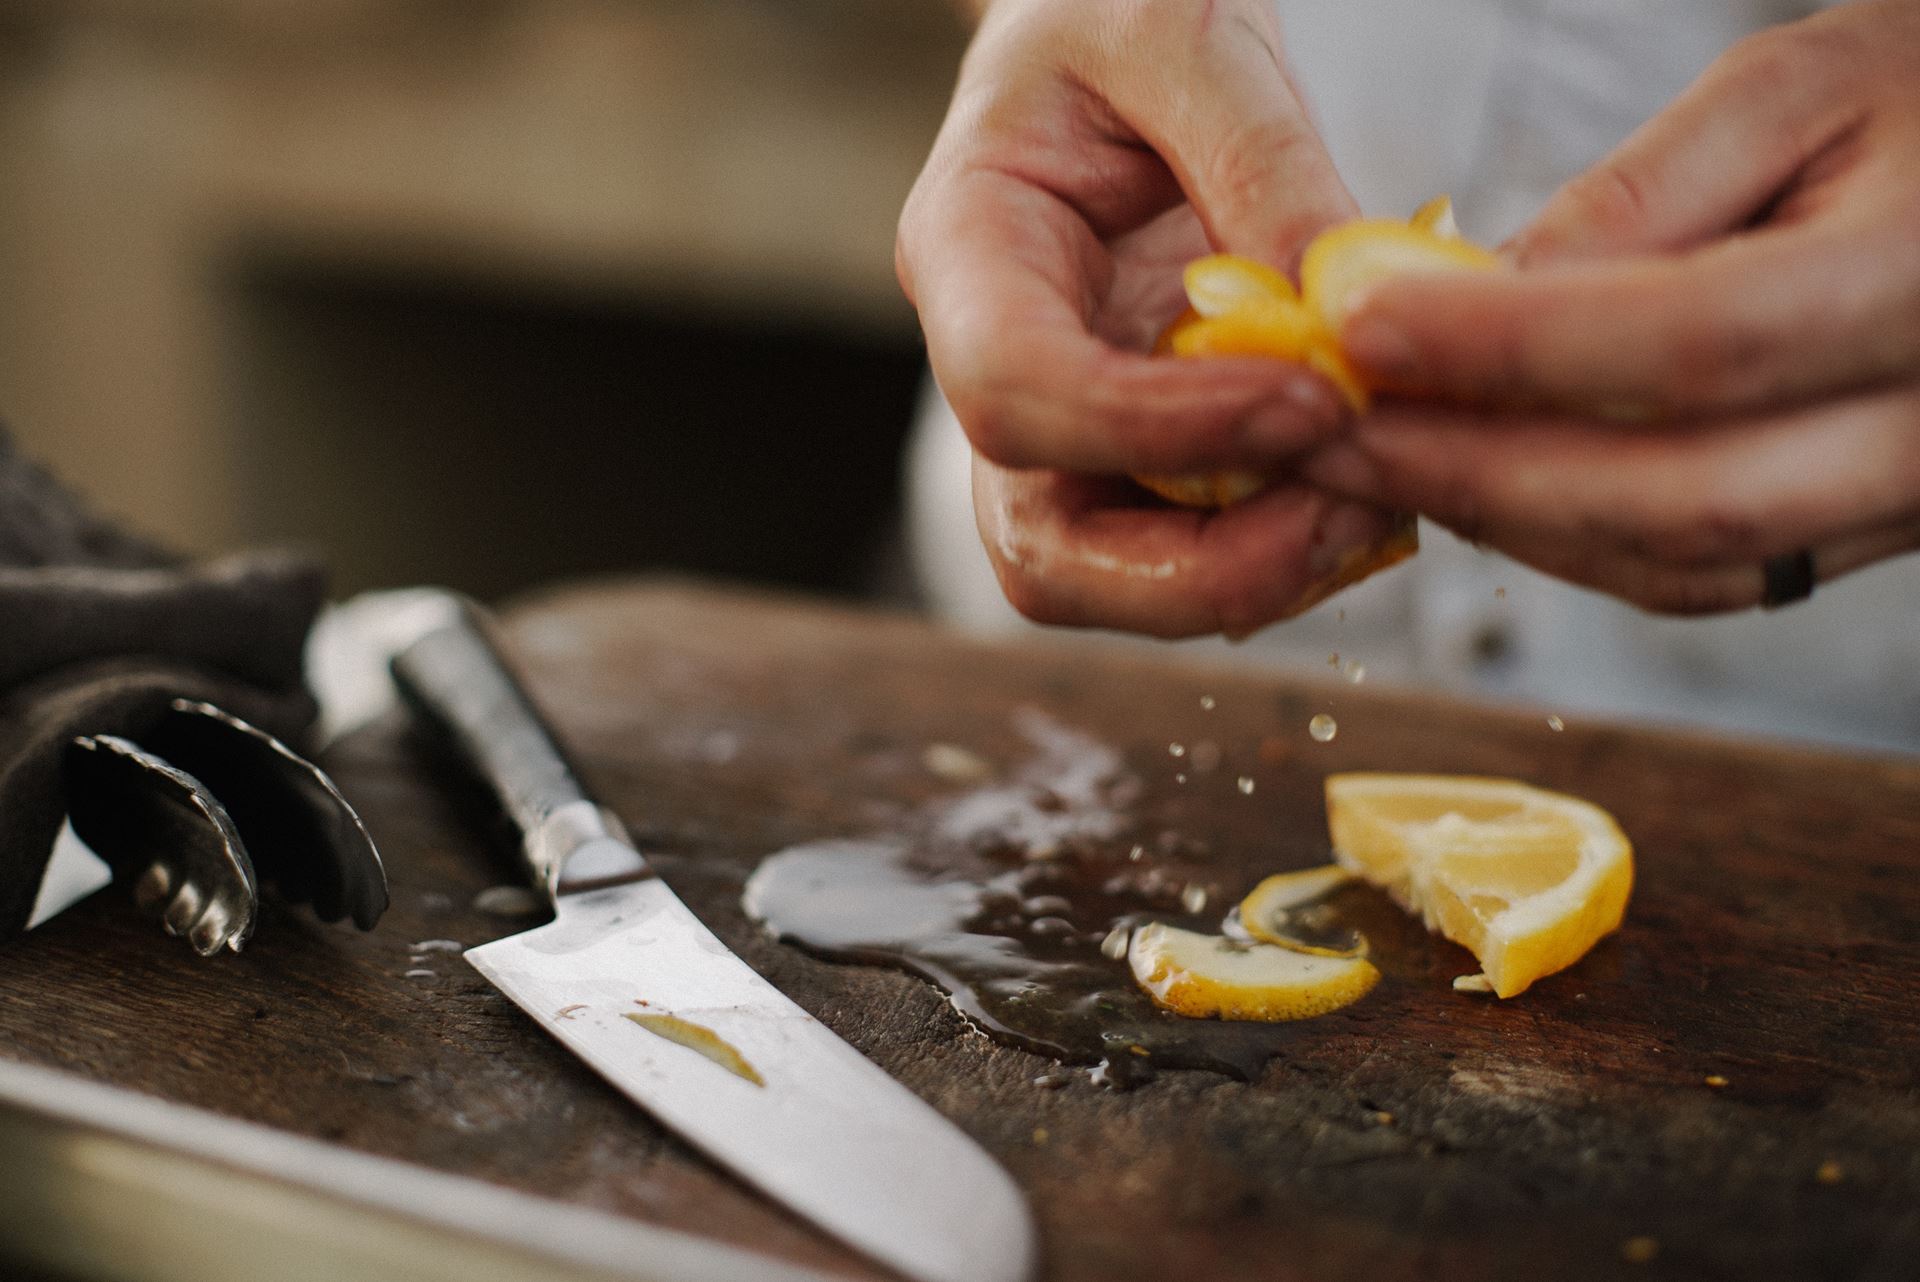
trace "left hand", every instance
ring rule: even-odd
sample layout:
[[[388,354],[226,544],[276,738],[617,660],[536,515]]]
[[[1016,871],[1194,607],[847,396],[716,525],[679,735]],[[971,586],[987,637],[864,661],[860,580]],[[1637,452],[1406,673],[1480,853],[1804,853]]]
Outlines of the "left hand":
[[[1740,610],[1762,601],[1765,559],[1810,549],[1821,580],[1920,547],[1920,2],[1885,0],[1842,8],[1745,39],[1602,164],[1565,187],[1509,248],[1520,272],[1395,281],[1378,287],[1351,312],[1341,335],[1350,358],[1393,391],[1443,399],[1445,407],[1391,401],[1313,459],[1306,476],[1339,495],[1411,509],[1547,572],[1664,613]]]

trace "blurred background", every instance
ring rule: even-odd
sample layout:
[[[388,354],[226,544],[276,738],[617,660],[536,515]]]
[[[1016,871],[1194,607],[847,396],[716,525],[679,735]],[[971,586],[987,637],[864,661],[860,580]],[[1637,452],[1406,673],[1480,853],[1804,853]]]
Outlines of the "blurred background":
[[[334,569],[336,592],[432,580],[492,597],[559,576],[608,570],[672,569],[851,595],[898,596],[899,455],[922,375],[918,330],[892,276],[893,222],[940,120],[965,36],[948,0],[0,0],[0,413],[23,445],[113,515],[193,552],[288,540],[318,547]]]

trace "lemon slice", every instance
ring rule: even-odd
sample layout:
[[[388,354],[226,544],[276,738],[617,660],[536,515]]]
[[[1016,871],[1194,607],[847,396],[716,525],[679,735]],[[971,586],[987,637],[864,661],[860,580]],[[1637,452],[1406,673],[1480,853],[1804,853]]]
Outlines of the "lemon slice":
[[[1215,254],[1195,260],[1184,269],[1183,282],[1190,305],[1199,316],[1209,318],[1228,315],[1248,304],[1266,301],[1297,302],[1299,295],[1293,283],[1278,270],[1257,261],[1231,254]]]
[[[1358,220],[1323,232],[1307,247],[1301,265],[1302,294],[1307,306],[1335,331],[1363,290],[1389,277],[1415,273],[1490,270],[1500,267],[1500,260],[1490,252],[1455,236],[1391,220]]]
[[[1493,991],[1502,998],[1517,994],[1542,977],[1573,964],[1622,921],[1633,880],[1632,846],[1609,814],[1585,801],[1502,778],[1354,773],[1331,775],[1326,782],[1328,821],[1335,856],[1341,864],[1380,886],[1428,926],[1474,952]]]
[[[1239,919],[1246,932],[1256,940],[1305,953],[1334,957],[1364,956],[1366,940],[1356,932],[1346,931],[1348,938],[1338,947],[1313,943],[1302,935],[1322,933],[1326,924],[1313,919],[1323,910],[1318,902],[1343,885],[1354,880],[1355,874],[1337,863],[1271,876],[1262,881],[1242,900],[1238,908]]]
[[[1338,1009],[1364,996],[1379,981],[1379,971],[1364,959],[1321,956],[1260,943],[1244,943],[1218,936],[1205,935],[1155,923],[1134,931],[1127,957],[1136,980],[1157,1005],[1184,1016],[1270,1022],[1310,1018]]]

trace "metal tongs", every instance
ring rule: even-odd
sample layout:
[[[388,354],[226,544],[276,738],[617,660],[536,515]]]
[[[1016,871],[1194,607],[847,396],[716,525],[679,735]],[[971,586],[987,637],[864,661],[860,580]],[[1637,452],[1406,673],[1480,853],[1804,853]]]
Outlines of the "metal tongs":
[[[159,914],[167,933],[185,936],[200,955],[209,957],[225,947],[238,951],[254,930],[262,878],[295,903],[309,903],[324,922],[350,916],[361,929],[371,929],[388,905],[388,891],[380,857],[356,813],[322,771],[276,738],[208,703],[179,698],[139,744],[114,735],[81,735],[68,744],[63,763],[68,818],[76,835],[114,870],[116,880],[131,881],[136,904]]]

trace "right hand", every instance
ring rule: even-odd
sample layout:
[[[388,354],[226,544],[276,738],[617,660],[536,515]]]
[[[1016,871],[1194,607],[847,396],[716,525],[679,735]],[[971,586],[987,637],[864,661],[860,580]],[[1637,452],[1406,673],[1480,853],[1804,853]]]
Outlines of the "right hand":
[[[1156,335],[1181,311],[1181,266],[1208,251],[1233,252],[1289,268],[1311,235],[1356,213],[1283,67],[1272,0],[996,0],[965,60],[949,115],[901,219],[897,271],[921,318],[935,375],[974,447],[974,504],[983,539],[1009,601],[1037,621],[1118,627],[1165,636],[1246,632],[1305,607],[1350,553],[1394,536],[1392,514],[1287,483],[1219,513],[1169,508],[1144,498],[1125,476],[1234,468],[1272,471],[1341,430],[1346,413],[1335,389],[1305,368],[1272,360],[1176,360],[1147,356]]]

